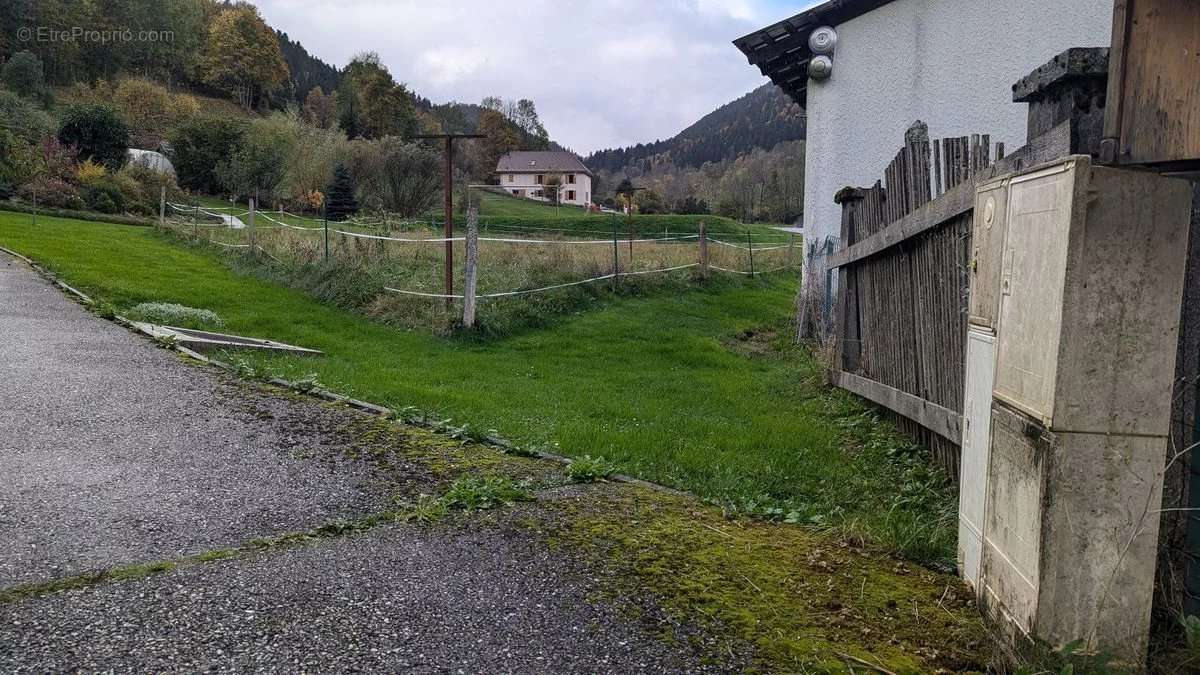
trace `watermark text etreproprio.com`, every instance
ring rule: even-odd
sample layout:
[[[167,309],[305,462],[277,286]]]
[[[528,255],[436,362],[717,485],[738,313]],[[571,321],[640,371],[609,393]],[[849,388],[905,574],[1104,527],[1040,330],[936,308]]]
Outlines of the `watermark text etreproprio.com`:
[[[46,26],[25,26],[17,29],[17,37],[20,42],[114,44],[145,42],[174,42],[174,31],[146,30],[135,30],[127,28],[105,29],[91,29],[80,26],[65,28],[58,28]]]

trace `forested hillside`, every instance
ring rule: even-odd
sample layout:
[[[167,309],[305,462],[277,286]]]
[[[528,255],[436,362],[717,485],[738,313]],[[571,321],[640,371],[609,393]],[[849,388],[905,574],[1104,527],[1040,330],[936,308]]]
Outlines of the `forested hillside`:
[[[337,91],[340,81],[340,74],[339,70],[311,54],[298,42],[292,41],[286,33],[276,29],[278,41],[289,71],[289,86],[292,98],[298,103],[303,103],[306,96],[315,87],[319,87],[325,92]]]
[[[647,171],[652,163],[670,162],[678,167],[698,167],[705,163],[732,159],[744,155],[754,148],[769,150],[779,142],[803,139],[805,132],[805,113],[774,84],[766,84],[744,96],[713,111],[672,138],[624,148],[602,150],[589,155],[584,161],[590,169],[613,172],[633,165]]]
[[[714,213],[747,221],[793,222],[803,211],[805,112],[773,84],[766,84],[738,99],[715,110],[670,139],[593,153],[584,161],[599,177],[598,198],[611,203],[615,200],[612,191],[625,180],[648,189],[637,197],[643,210],[668,210],[680,213]]]

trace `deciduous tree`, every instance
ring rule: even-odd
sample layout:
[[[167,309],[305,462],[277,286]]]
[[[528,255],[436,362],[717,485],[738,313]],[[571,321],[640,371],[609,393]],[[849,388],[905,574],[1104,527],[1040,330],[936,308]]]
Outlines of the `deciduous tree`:
[[[416,126],[416,116],[411,94],[403,84],[397,84],[376,53],[366,52],[355,57],[345,70],[338,94],[338,118],[343,129],[349,137],[379,138],[390,135],[407,136],[412,134]]]
[[[316,127],[323,129],[332,129],[337,123],[338,96],[336,91],[326,95],[322,87],[318,86],[310,89],[303,106],[303,114],[306,121]]]
[[[0,71],[0,78],[5,88],[25,98],[41,101],[45,99],[47,93],[42,61],[29,51],[23,51],[15,54],[5,63]]]
[[[279,88],[287,78],[288,72],[276,35],[265,23],[252,5],[234,5],[217,15],[210,26],[202,63],[204,82],[230,93],[247,109],[258,106],[264,96]]]

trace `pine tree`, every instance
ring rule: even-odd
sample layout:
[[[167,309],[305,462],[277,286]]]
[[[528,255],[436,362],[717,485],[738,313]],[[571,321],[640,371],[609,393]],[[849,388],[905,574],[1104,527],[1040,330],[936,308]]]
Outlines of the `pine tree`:
[[[355,187],[353,178],[348,169],[340,162],[335,169],[333,177],[326,191],[326,214],[328,219],[334,221],[341,221],[356,214],[359,209],[355,196]]]

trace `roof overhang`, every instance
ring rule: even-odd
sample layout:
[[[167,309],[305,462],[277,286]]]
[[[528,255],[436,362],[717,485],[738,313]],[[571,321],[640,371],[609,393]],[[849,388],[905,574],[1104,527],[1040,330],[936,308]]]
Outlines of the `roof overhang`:
[[[817,6],[784,20],[735,40],[734,45],[745,54],[750,64],[758,66],[763,75],[769,78],[802,107],[806,107],[806,93],[808,81],[808,65],[813,55],[808,45],[809,36],[815,28],[827,25],[834,26],[867,13],[893,1],[889,0],[829,0]]]

